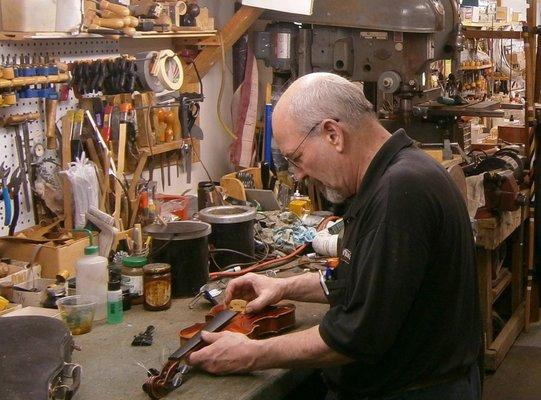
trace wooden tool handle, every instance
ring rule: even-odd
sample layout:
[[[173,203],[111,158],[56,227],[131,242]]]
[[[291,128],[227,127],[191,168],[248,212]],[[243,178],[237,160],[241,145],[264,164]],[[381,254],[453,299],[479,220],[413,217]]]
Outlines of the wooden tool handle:
[[[102,19],[103,18],[109,19],[112,18],[119,18],[120,16],[112,11],[108,10],[100,10],[99,13]]]
[[[103,18],[95,17],[92,22],[94,24],[104,28],[118,29],[122,29],[124,26],[124,20],[121,18]]]
[[[56,119],[58,100],[47,99],[45,104],[46,120],[46,132],[45,132],[47,140],[47,149],[52,149],[52,150],[56,149]]]
[[[131,16],[127,16],[123,18],[125,27],[132,27],[134,28],[138,26],[139,24],[139,20],[137,17]]]
[[[132,37],[136,34],[136,29],[133,27],[124,27],[122,30],[125,35]]]
[[[111,3],[105,0],[101,0],[99,4],[101,9],[104,10],[108,10],[113,12],[119,16],[122,17],[129,16],[130,12],[128,8],[124,6]]]
[[[40,116],[40,114],[36,112],[37,113],[33,113],[17,114],[8,116],[7,118],[3,120],[3,125],[14,125],[26,122],[35,121],[33,120],[38,120]]]

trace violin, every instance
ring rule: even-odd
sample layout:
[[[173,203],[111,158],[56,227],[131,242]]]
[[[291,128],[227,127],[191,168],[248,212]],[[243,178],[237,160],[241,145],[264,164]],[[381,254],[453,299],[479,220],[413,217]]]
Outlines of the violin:
[[[205,317],[205,323],[197,323],[180,331],[181,347],[169,356],[168,360],[159,374],[150,376],[143,385],[143,389],[151,399],[161,399],[174,390],[181,386],[184,375],[188,372],[188,368],[180,363],[190,353],[204,347],[205,343],[202,339],[200,332],[204,330],[209,332],[228,331],[244,334],[252,339],[256,339],[279,334],[293,327],[295,323],[295,306],[291,304],[269,306],[259,313],[248,314],[244,312],[246,302],[241,300],[233,300],[228,307],[223,304],[215,305]]]

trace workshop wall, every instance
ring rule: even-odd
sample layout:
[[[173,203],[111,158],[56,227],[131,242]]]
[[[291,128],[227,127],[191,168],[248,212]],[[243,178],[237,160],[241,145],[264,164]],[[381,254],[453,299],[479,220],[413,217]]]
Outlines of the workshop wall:
[[[221,63],[217,63],[203,79],[205,101],[201,104],[200,119],[200,125],[206,138],[201,142],[201,157],[212,178],[217,182],[222,175],[233,170],[229,158],[229,145],[233,142],[220,125],[217,115],[216,108],[221,79]],[[234,13],[234,0],[199,0],[198,4],[208,7],[210,13],[215,19],[216,28],[220,29],[224,26]],[[182,174],[180,178],[174,182],[164,192],[169,194],[182,192],[188,189],[193,189],[188,193],[196,195],[198,182],[209,180],[200,163],[195,163],[192,167],[192,183],[187,186],[185,174]],[[231,127],[231,115],[230,106],[232,98],[232,84],[231,51],[227,51],[226,56],[226,67],[224,89],[222,100],[222,118]]]
[[[174,47],[170,39],[111,40],[107,39],[79,39],[55,39],[24,41],[22,42],[0,41],[0,55],[18,55],[48,55],[52,57],[58,57],[65,62],[84,59],[94,59],[115,57],[121,54],[132,54],[143,51],[165,49]],[[201,143],[201,157],[213,179],[217,180],[232,169],[229,160],[229,147],[231,140],[221,127],[217,117],[216,108],[218,93],[222,77],[221,63],[217,63],[203,79],[205,100],[201,105],[200,122],[205,138]],[[40,112],[42,119],[29,123],[30,141],[31,148],[38,142],[43,143],[44,121],[44,102],[40,99],[22,99],[16,106],[0,109],[0,118],[17,113]],[[196,194],[198,181],[209,180],[199,162],[192,165],[192,183],[187,186],[185,173],[172,180],[172,185],[162,190],[159,184],[159,192],[171,194],[190,189],[190,194]],[[18,165],[15,143],[15,128],[0,128],[0,163],[4,162],[13,171]],[[234,1],[207,0],[198,2],[208,7],[215,20],[217,29],[222,27],[234,13]],[[231,122],[230,108],[232,92],[231,51],[226,53],[226,71],[224,75],[224,92],[222,100],[222,117],[230,126]],[[27,211],[24,205],[24,197],[21,192],[20,201],[20,214],[17,231],[34,225],[33,210]],[[57,118],[63,116],[67,110],[76,108],[77,100],[71,95],[69,101],[59,103]],[[0,226],[0,236],[8,234],[8,227]],[[4,215],[4,206],[0,201],[0,215]]]

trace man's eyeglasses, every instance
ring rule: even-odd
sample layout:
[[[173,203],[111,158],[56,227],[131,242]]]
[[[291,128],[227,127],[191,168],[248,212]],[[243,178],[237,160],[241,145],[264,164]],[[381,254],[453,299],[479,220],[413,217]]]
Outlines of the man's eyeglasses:
[[[298,151],[302,145],[307,139],[310,135],[315,129],[317,127],[325,121],[327,119],[323,119],[325,120],[320,121],[313,126],[303,138],[293,152],[288,156],[284,156],[284,158],[296,168],[298,169],[300,168],[298,164],[294,161],[295,159],[295,155]],[[335,122],[339,122],[339,119],[332,118]]]

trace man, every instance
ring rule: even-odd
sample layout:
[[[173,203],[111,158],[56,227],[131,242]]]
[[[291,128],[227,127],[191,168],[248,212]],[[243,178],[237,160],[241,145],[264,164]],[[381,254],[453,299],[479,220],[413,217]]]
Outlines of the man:
[[[379,124],[360,87],[334,74],[315,73],[300,78],[291,85],[277,104],[273,116],[273,131],[280,150],[295,168],[297,178],[311,177],[319,184],[323,193],[332,203],[349,199],[350,204],[345,216],[345,231],[340,262],[334,277],[321,284],[318,274],[309,274],[283,279],[274,279],[252,274],[231,281],[226,291],[225,302],[237,297],[248,300],[247,311],[255,311],[284,299],[313,302],[327,302],[331,305],[320,325],[306,330],[264,340],[251,340],[241,335],[226,332],[201,334],[209,346],[191,354],[187,362],[213,373],[222,374],[272,368],[318,367],[323,369],[331,393],[339,399],[408,399],[467,400],[480,399],[478,370],[476,362],[481,339],[472,233],[464,200],[448,174],[441,166],[414,146],[411,140],[402,129],[392,135]]]

